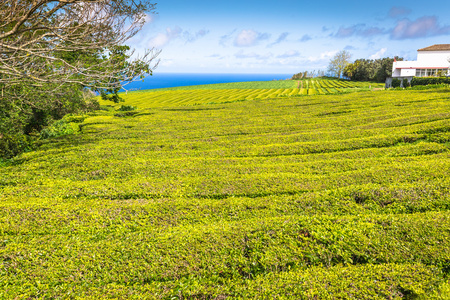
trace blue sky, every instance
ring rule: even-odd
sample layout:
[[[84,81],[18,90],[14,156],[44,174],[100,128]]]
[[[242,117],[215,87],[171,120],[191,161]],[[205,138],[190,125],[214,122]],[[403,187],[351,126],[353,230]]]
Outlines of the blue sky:
[[[334,0],[304,1],[229,0],[225,1],[175,0],[163,0],[157,3],[156,14],[147,16],[148,22],[138,34],[127,43],[139,53],[153,47],[162,50],[160,56],[161,62],[155,72],[205,73],[262,73],[289,74],[307,70],[325,70],[331,57],[340,50],[348,50],[352,55],[352,60],[360,58],[375,58],[401,56],[408,60],[416,60],[417,49],[436,44],[450,44],[450,1],[437,0],[419,1],[414,0],[402,1],[383,0],[373,1],[338,1]]]

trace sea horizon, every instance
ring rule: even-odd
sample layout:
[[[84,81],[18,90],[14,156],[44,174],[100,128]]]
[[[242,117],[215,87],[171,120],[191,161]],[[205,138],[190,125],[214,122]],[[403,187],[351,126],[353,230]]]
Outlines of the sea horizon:
[[[166,72],[156,73],[156,72],[152,75],[146,77],[142,82],[141,80],[129,83],[124,88],[129,91],[153,89],[187,86],[198,85],[222,83],[238,82],[259,81],[284,80],[289,79],[294,75],[292,74],[250,73],[184,73]]]

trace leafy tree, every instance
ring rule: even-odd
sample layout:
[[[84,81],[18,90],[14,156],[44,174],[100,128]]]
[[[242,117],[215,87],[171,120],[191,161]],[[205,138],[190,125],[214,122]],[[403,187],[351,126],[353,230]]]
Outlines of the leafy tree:
[[[345,68],[350,62],[349,61],[351,57],[351,55],[348,51],[344,50],[338,52],[330,61],[328,68],[328,72],[339,78],[342,76]]]
[[[303,72],[299,72],[301,73],[294,74],[291,79],[292,80],[299,80],[303,78]]]
[[[378,60],[380,65],[379,66],[376,73],[376,78],[375,78],[377,82],[385,82],[387,78],[392,76],[392,72],[394,60],[401,61],[404,59],[396,56],[395,58],[383,58]]]
[[[154,13],[155,5],[146,0],[4,0],[0,4],[0,139],[4,136],[19,133],[29,134],[34,131],[38,131],[52,120],[60,118],[67,113],[89,108],[93,104],[88,101],[88,90],[98,92],[102,97],[117,102],[121,99],[116,94],[125,84],[140,79],[151,73],[158,63],[157,57],[159,52],[152,49],[145,52],[142,56],[131,59],[135,55],[124,43],[141,29],[145,22],[148,13]]]
[[[43,87],[50,83],[78,84],[88,88],[108,90],[119,87],[124,83],[151,71],[150,64],[155,57],[155,53],[151,51],[146,52],[143,57],[125,62],[131,55],[124,52],[125,48],[117,48],[137,33],[145,22],[147,12],[154,11],[154,5],[145,0],[134,1],[124,0],[4,0],[0,12],[0,48],[2,55],[0,59],[0,71],[3,75],[0,82],[6,89],[25,80],[37,88]]]
[[[313,70],[313,71],[308,73],[308,71],[302,72],[295,74],[291,77],[291,80],[299,80],[303,78],[310,78],[321,77],[325,76],[325,72],[320,70]]]
[[[373,60],[365,59],[358,59],[352,63],[347,65],[344,70],[344,75],[352,80],[359,81],[370,81],[385,82],[387,77],[392,76],[392,69],[394,58],[384,58],[380,59]],[[404,59],[395,57],[399,61]]]
[[[343,75],[348,78],[352,79],[354,78],[357,71],[358,66],[359,62],[357,61],[353,62],[355,63],[349,63],[344,69]]]
[[[353,77],[349,77],[353,80],[362,81],[371,81],[375,73],[373,61],[371,60],[364,59],[360,59],[355,62],[356,68],[355,66],[355,71],[353,75]]]

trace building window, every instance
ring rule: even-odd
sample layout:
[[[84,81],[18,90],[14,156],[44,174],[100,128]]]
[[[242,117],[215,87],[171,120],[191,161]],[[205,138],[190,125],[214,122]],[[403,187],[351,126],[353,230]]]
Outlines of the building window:
[[[430,77],[434,76],[438,77],[445,76],[449,76],[449,69],[416,69],[416,77]]]
[[[426,69],[417,69],[416,72],[416,77],[425,77],[426,75]]]
[[[437,73],[437,76],[440,77],[448,76],[448,69],[439,69]]]

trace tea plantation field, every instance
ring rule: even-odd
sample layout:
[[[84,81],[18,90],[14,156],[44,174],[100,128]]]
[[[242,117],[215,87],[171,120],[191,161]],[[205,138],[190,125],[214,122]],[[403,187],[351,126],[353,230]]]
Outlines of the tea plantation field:
[[[323,78],[313,78],[315,79],[269,81],[226,83],[159,89],[136,91],[120,94],[127,105],[136,105],[140,108],[145,108],[167,106],[210,104],[262,99],[267,99],[279,97],[297,97],[311,95],[319,95],[345,93],[383,88],[385,84],[366,82],[352,82],[344,80],[340,80]],[[109,105],[112,103],[104,101],[100,104]],[[120,107],[120,103],[114,107]]]
[[[80,133],[44,140],[39,149],[0,164],[0,299],[105,299],[450,299],[450,89],[363,92],[335,95],[254,98],[250,101],[222,103],[217,89],[196,89],[196,99],[204,99],[204,104],[183,105],[183,93],[179,90],[180,100],[142,100],[135,111],[100,111],[81,118],[67,118],[79,122]]]

